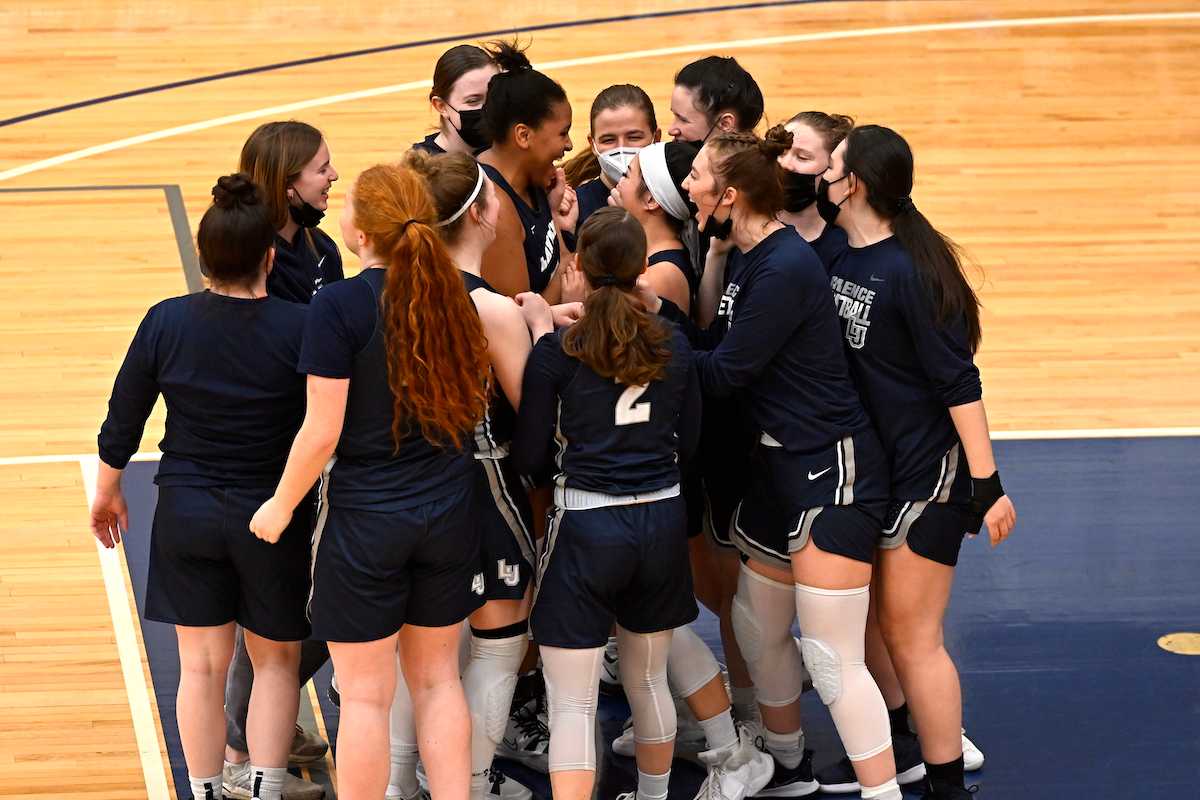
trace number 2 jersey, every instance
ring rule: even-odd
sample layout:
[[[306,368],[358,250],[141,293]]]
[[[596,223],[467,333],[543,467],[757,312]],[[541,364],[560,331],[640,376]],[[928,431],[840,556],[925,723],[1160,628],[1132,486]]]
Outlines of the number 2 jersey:
[[[700,431],[701,391],[687,338],[669,324],[670,335],[667,342],[673,354],[663,377],[645,386],[625,386],[595,373],[578,359],[564,353],[559,333],[544,334],[535,345],[526,366],[512,453],[518,469],[524,474],[535,474],[552,458],[556,461],[559,487],[619,496],[647,493],[670,488],[680,483],[679,458],[688,458],[695,449]]]

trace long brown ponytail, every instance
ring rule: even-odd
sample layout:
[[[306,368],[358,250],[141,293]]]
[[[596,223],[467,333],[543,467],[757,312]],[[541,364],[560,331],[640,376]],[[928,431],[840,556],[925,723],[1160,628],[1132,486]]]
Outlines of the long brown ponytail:
[[[671,359],[668,330],[663,322],[643,310],[630,294],[646,264],[647,240],[641,224],[623,208],[605,207],[592,214],[582,227],[579,236],[578,258],[581,269],[594,289],[584,303],[584,314],[563,336],[563,351],[577,358],[601,377],[610,377],[626,386],[642,386],[662,377]]]
[[[393,165],[377,165],[363,172],[356,181],[353,194],[354,224],[369,237],[375,253],[388,259],[382,307],[390,388],[395,396],[393,434],[397,445],[406,433],[406,421],[415,420],[425,438],[432,443],[461,446],[464,437],[484,415],[487,403],[486,383],[489,367],[487,345],[481,324],[458,271],[434,228],[438,217],[424,179],[410,169]]]

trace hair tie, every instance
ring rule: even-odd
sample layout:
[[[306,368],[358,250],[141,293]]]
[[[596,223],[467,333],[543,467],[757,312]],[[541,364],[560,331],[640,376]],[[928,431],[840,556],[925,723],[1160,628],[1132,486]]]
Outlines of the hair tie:
[[[914,208],[915,206],[910,196],[905,196],[896,200],[897,213],[902,213]]]
[[[399,229],[399,233],[402,235],[407,229],[410,225],[416,223],[420,223],[420,220],[413,218],[402,223]]]
[[[602,275],[594,278],[589,278],[590,283],[596,288],[611,286],[618,286],[622,284],[622,281],[614,275]]]

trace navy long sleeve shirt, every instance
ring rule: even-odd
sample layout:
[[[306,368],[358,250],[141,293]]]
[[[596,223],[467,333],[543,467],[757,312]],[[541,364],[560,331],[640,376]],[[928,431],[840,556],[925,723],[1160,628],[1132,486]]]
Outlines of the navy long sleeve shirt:
[[[630,387],[602,377],[563,350],[559,333],[546,334],[537,341],[526,365],[512,451],[515,466],[524,474],[537,474],[555,457],[558,469],[557,485],[620,496],[661,490],[680,483],[679,459],[686,459],[695,451],[700,431],[701,395],[691,350],[683,334],[673,328],[671,340],[672,357],[664,377],[644,387]]]
[[[277,234],[275,238],[275,261],[267,280],[268,294],[296,303],[309,303],[315,293],[323,287],[344,278],[342,258],[334,240],[318,228],[306,229],[302,228],[295,233],[291,244]],[[306,233],[311,234],[312,246]]]
[[[892,461],[893,493],[898,500],[928,499],[929,474],[937,472],[943,455],[959,441],[947,408],[981,400],[981,380],[967,341],[965,320],[959,318],[946,326],[937,322],[930,294],[911,258],[894,236],[858,249],[845,244],[839,249],[826,251],[833,294],[843,326],[845,343],[852,371],[869,414]]]
[[[870,425],[850,377],[840,337],[837,315],[828,292],[828,276],[810,246],[789,226],[767,236],[747,253],[731,251],[726,268],[727,284],[716,321],[705,330],[697,329],[671,302],[663,301],[663,314],[681,325],[698,350],[695,361],[705,395],[717,397],[741,396],[755,426],[795,453],[820,450]]]
[[[167,406],[165,434],[159,446],[163,454],[155,481],[160,485],[213,486],[231,484],[273,486],[280,476],[293,439],[303,419],[305,408],[305,379],[296,372],[307,308],[269,296],[256,300],[228,297],[207,291],[165,300],[152,307],[140,324],[115,381],[108,412],[98,437],[100,459],[114,468],[123,469],[137,449],[146,423],[160,392]]]

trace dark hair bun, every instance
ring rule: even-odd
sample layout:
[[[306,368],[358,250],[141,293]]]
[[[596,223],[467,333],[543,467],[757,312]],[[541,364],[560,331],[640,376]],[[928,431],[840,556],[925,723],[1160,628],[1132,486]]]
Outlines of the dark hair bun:
[[[212,190],[212,195],[216,206],[223,209],[232,209],[241,206],[260,205],[262,201],[260,190],[246,173],[236,173],[231,175],[221,176]]]
[[[493,61],[506,73],[532,69],[532,65],[525,54],[525,48],[520,46],[519,41],[515,40],[511,42],[499,41],[490,42],[487,47],[487,51],[491,56]]]
[[[793,134],[781,124],[777,124],[768,130],[765,136],[758,146],[763,154],[772,159],[778,158],[790,150],[793,142]]]

